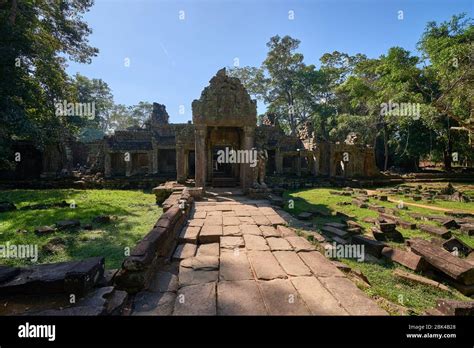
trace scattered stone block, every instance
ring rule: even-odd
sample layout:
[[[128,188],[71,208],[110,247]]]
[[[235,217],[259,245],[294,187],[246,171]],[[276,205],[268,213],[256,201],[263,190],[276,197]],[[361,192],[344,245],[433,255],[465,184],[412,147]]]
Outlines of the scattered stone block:
[[[301,220],[311,220],[313,216],[314,215],[310,212],[303,212],[299,214],[298,214],[297,218]]]
[[[437,299],[436,309],[445,315],[454,316],[474,316],[474,301],[462,301],[447,299]]]
[[[323,225],[333,227],[339,229],[344,229],[348,226],[346,224],[335,222],[328,222]]]
[[[352,237],[352,244],[360,245],[364,245],[365,249],[366,252],[375,257],[380,258],[382,249],[386,246],[385,244],[376,240],[370,239],[366,237],[359,235],[357,235]]]
[[[34,231],[34,233],[40,236],[45,235],[47,235],[56,232],[56,229],[52,227],[48,226],[43,226],[36,228]]]
[[[15,294],[38,294],[67,293],[84,294],[97,284],[102,279],[104,272],[104,257],[93,257],[82,260],[38,265],[22,268],[16,275],[5,282],[0,283],[0,295]]]
[[[349,233],[343,230],[333,227],[325,225],[321,228],[322,231],[331,236],[336,236],[340,238],[347,238],[351,235]]]
[[[13,203],[4,201],[2,202],[0,202],[0,213],[5,212],[13,211],[17,209],[15,205]]]
[[[404,280],[412,283],[425,285],[428,286],[446,291],[450,291],[448,287],[440,283],[419,275],[413,274],[400,270],[401,269],[396,269],[393,273],[395,276]]]
[[[94,217],[92,220],[92,222],[100,224],[103,224],[110,223],[111,219],[112,218],[108,215],[101,215]]]
[[[474,266],[468,262],[453,255],[447,251],[427,241],[420,239],[414,239],[409,241],[410,248],[415,253],[423,257],[431,266],[455,280],[465,285],[474,285]]]
[[[420,224],[418,227],[420,230],[436,236],[442,238],[447,239],[451,238],[451,232],[445,228],[437,227],[430,225],[426,225]]]
[[[446,220],[441,223],[444,228],[449,229],[459,229],[460,227],[454,219],[450,219]]]
[[[470,236],[474,235],[474,224],[462,224],[460,228],[461,232]]]
[[[392,261],[400,264],[412,270],[417,272],[425,270],[427,266],[427,264],[422,257],[416,254],[411,252],[389,247],[383,247],[381,254]]]
[[[467,256],[472,252],[472,248],[468,245],[459,239],[455,237],[452,238],[442,243],[442,247],[456,256],[462,255]]]

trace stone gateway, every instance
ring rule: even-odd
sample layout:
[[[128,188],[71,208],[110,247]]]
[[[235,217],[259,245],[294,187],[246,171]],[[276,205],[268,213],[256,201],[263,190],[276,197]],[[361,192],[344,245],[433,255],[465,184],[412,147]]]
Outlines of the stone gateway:
[[[286,135],[273,114],[265,114],[260,125],[257,125],[257,108],[256,101],[252,99],[238,78],[229,76],[224,69],[219,70],[202,92],[200,98],[192,102],[192,121],[185,124],[169,124],[169,116],[164,105],[154,103],[151,116],[142,129],[137,127],[118,131],[92,144],[88,144],[87,166],[93,173],[102,172],[105,178],[149,177],[158,176],[176,180],[181,183],[194,178],[196,187],[239,187],[246,191],[250,188],[259,188],[266,187],[263,179],[287,175],[349,178],[356,177],[370,177],[380,174],[375,164],[374,148],[353,141],[344,143],[318,142],[315,138],[311,123],[304,124],[296,135]],[[52,156],[59,159],[53,164],[49,162],[43,169],[43,176],[51,176],[73,166],[74,156]],[[257,161],[223,160],[219,155],[227,151],[236,154],[257,154]],[[46,153],[42,158],[49,158]]]

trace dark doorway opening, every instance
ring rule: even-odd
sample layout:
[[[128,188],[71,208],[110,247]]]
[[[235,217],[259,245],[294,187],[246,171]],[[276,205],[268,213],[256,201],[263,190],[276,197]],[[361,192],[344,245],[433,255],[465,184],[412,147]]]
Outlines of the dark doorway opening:
[[[188,178],[195,178],[195,151],[189,151],[188,154]]]

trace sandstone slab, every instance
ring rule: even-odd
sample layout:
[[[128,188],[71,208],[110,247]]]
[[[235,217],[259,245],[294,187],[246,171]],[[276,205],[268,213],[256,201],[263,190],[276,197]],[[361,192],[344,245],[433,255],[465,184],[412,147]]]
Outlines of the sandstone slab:
[[[209,283],[186,286],[179,290],[176,297],[173,315],[217,315],[216,300],[216,282],[211,282]]]
[[[221,237],[220,246],[221,248],[228,249],[232,249],[239,248],[244,246],[244,240],[242,237],[238,236],[224,236],[226,237]]]
[[[281,250],[286,251],[290,251],[294,249],[292,247],[285,238],[268,237],[266,240],[272,251],[279,251]]]
[[[256,275],[258,279],[265,280],[270,280],[280,278],[287,278],[287,275],[281,267],[276,259],[270,251],[250,251],[248,254],[249,260]]]
[[[315,250],[315,246],[310,243],[309,241],[302,237],[296,236],[291,237],[290,235],[290,237],[286,237],[287,240],[292,246],[296,252],[305,251],[311,251]]]
[[[201,228],[196,226],[185,226],[181,232],[180,234],[179,241],[182,243],[191,243],[196,244],[197,242],[199,233]]]
[[[240,229],[243,235],[255,235],[260,236],[263,234],[257,225],[242,225],[241,224]]]
[[[137,294],[136,295],[133,302],[133,307],[131,315],[136,316],[163,316],[172,314],[176,298],[176,294],[171,292],[148,292],[144,291]]]
[[[253,279],[253,275],[251,269],[245,250],[237,250],[233,251],[229,250],[223,250],[220,259],[219,279],[223,281],[248,280]]]
[[[279,237],[282,235],[272,226],[259,226],[260,230],[261,230],[264,237]]]
[[[383,310],[372,300],[365,295],[355,284],[345,277],[323,277],[319,279],[323,284],[339,302],[350,315],[387,315],[387,313]]]
[[[197,250],[196,256],[211,256],[218,257],[220,253],[219,247],[219,243],[208,243],[210,244],[205,244],[199,245],[198,249]]]
[[[309,315],[310,313],[296,290],[288,279],[274,279],[276,280],[264,281],[259,281],[259,285],[262,290],[263,297],[267,306],[270,315]]]
[[[173,255],[172,259],[175,260],[180,260],[192,257],[195,255],[196,251],[197,248],[195,244],[187,243],[185,244],[179,244],[176,249]]]
[[[215,225],[204,225],[201,229],[198,240],[199,240],[199,242],[203,244],[208,243],[212,243],[219,242],[220,238],[223,234],[223,230],[222,226]]]
[[[313,315],[348,315],[347,311],[343,308],[335,298],[321,283],[316,277],[296,277],[291,279],[291,281],[305,303]]]
[[[265,239],[261,236],[257,236],[249,234],[244,234],[243,239],[244,237],[245,245],[246,249],[251,250],[260,250],[262,251],[266,250],[270,250],[268,245],[267,244]]]
[[[345,275],[327,258],[317,251],[313,251],[309,252],[301,252],[297,254],[303,261],[317,277],[343,276]]]
[[[242,233],[239,226],[224,226],[223,229],[223,236],[241,236],[242,234]]]
[[[287,274],[293,276],[308,276],[312,274],[310,270],[299,257],[297,253],[293,251],[276,251],[272,253]]]
[[[265,315],[267,314],[263,300],[261,296],[255,280],[242,280],[238,281],[222,281],[218,283],[217,311],[218,315]]]

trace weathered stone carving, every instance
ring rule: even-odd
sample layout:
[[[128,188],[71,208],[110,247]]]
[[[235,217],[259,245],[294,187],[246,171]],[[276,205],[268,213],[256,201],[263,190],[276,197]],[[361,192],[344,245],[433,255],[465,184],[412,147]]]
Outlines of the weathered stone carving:
[[[161,125],[168,124],[169,122],[169,116],[166,110],[166,106],[162,104],[157,103],[153,103],[153,109],[151,117],[151,121],[152,125]]]
[[[222,68],[210,81],[210,85],[204,89],[199,100],[194,100],[192,104],[193,114],[193,120],[195,124],[205,123],[208,125],[219,125],[224,124],[228,126],[256,125],[256,101],[252,100],[244,87],[238,78],[231,77],[226,74],[225,68]]]
[[[265,180],[266,168],[266,164],[268,160],[268,153],[266,149],[262,148],[258,150],[257,151],[257,165],[255,168],[255,173],[254,188],[266,188],[267,186],[264,181]]]

